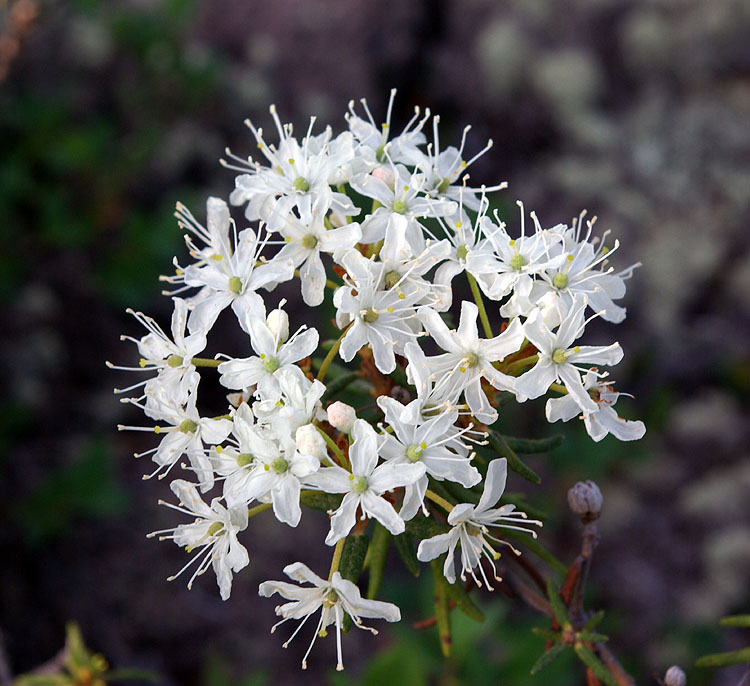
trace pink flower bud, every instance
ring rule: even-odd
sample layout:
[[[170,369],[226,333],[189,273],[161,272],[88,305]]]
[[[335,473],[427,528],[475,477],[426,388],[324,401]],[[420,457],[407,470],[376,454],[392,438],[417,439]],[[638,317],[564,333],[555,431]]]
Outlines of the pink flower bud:
[[[569,505],[572,511],[577,514],[582,518],[590,521],[598,518],[601,510],[603,498],[599,487],[591,480],[583,482],[578,482],[569,490],[567,496]]]

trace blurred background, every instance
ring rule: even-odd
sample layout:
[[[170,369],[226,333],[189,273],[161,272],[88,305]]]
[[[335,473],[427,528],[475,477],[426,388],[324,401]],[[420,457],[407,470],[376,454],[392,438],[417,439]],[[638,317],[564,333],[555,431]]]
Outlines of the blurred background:
[[[503,419],[513,435],[567,434],[563,447],[529,462],[544,478],[540,488],[511,477],[510,490],[526,490],[532,503],[553,513],[542,538],[557,555],[571,562],[579,544],[579,525],[565,507],[565,492],[577,479],[597,479],[605,496],[600,543],[589,583],[589,606],[608,610],[602,629],[640,685],[675,662],[687,669],[690,685],[737,686],[743,669],[699,670],[689,667],[700,654],[746,646],[748,637],[716,624],[723,614],[747,612],[750,599],[750,471],[747,410],[750,264],[750,4],[744,0],[510,0],[382,1],[292,0],[0,0],[0,442],[0,645],[14,674],[29,671],[61,648],[66,620],[77,620],[89,644],[116,665],[153,669],[165,684],[216,686],[286,683],[375,684],[581,684],[580,668],[562,660],[536,678],[527,673],[544,644],[528,630],[545,622],[503,598],[482,597],[488,620],[479,626],[456,615],[455,657],[443,665],[433,629],[417,632],[409,623],[432,614],[429,579],[413,584],[394,555],[382,596],[401,604],[405,621],[375,638],[352,631],[345,639],[346,676],[335,675],[332,640],[318,642],[307,674],[299,671],[305,632],[286,650],[269,634],[275,602],[257,598],[258,582],[276,578],[306,540],[323,540],[325,517],[310,514],[296,532],[259,518],[247,542],[252,565],[236,578],[231,601],[222,604],[211,574],[189,591],[164,579],[183,565],[177,546],[146,540],[145,533],[177,523],[156,501],[169,495],[166,483],[140,481],[148,466],[130,457],[152,439],[116,433],[115,425],[143,421],[111,394],[130,379],[105,368],[104,360],[132,365],[137,351],[118,337],[143,333],[124,309],[141,308],[167,325],[171,309],[156,279],[185,248],[171,212],[179,199],[202,219],[207,195],[229,196],[234,176],[217,163],[226,145],[242,156],[254,149],[244,118],[269,128],[268,105],[275,102],[283,119],[304,127],[310,114],[341,131],[348,100],[364,97],[381,121],[390,88],[398,87],[393,129],[398,132],[416,104],[441,114],[441,143],[459,142],[462,127],[470,122],[469,155],[494,138],[494,149],[471,169],[474,183],[510,182],[500,210],[512,230],[518,226],[517,197],[548,226],[587,210],[623,244],[612,260],[617,269],[642,261],[628,287],[626,324],[595,327],[588,342],[621,340],[627,356],[615,372],[619,390],[633,393],[621,413],[645,420],[649,433],[637,444],[589,441],[581,425],[546,425],[541,404],[528,404]],[[330,552],[313,545],[304,561],[324,573]]]

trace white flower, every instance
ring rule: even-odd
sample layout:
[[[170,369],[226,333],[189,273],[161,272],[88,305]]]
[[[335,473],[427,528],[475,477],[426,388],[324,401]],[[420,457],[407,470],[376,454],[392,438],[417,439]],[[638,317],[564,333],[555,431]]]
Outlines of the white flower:
[[[421,296],[421,292],[406,293],[400,290],[397,282],[391,289],[379,290],[379,284],[383,278],[383,266],[365,258],[356,251],[351,251],[342,257],[341,263],[348,271],[347,284],[336,290],[333,301],[337,309],[336,318],[337,325],[342,329],[351,324],[342,341],[339,354],[347,362],[351,361],[360,348],[369,343],[372,349],[375,364],[380,371],[387,375],[396,368],[395,353],[402,352],[406,343],[416,337],[421,328],[414,306]]]
[[[426,472],[423,464],[399,464],[389,463],[378,465],[378,437],[374,430],[365,420],[356,419],[352,430],[353,442],[348,453],[352,469],[351,473],[338,466],[324,467],[306,479],[306,483],[329,493],[345,493],[340,507],[335,511],[331,520],[331,528],[325,542],[330,546],[349,534],[355,523],[357,509],[361,508],[363,515],[375,518],[394,535],[402,534],[406,526],[391,504],[381,496],[388,491],[415,483]]]
[[[428,484],[428,475],[438,480],[454,481],[468,488],[475,486],[482,478],[477,469],[471,465],[471,455],[459,454],[450,448],[458,442],[461,431],[454,425],[458,417],[458,411],[445,411],[429,419],[422,418],[420,414],[420,402],[416,400],[406,406],[387,396],[380,396],[377,401],[384,413],[386,423],[393,429],[393,433],[384,433],[380,454],[390,464],[409,464],[420,463],[425,466],[425,474],[414,484],[406,486],[404,500],[399,515],[405,520],[411,519],[422,505]]]
[[[312,424],[305,424],[297,429],[295,435],[297,450],[301,455],[310,455],[322,461],[327,455],[327,445],[325,440],[318,429]]]
[[[515,388],[518,399],[534,399],[544,394],[552,383],[559,380],[564,384],[570,395],[584,413],[593,413],[597,411],[597,405],[585,389],[581,377],[581,369],[575,365],[583,363],[611,365],[617,364],[622,358],[624,352],[617,342],[607,346],[573,346],[574,341],[582,334],[585,327],[584,312],[587,304],[585,298],[575,299],[573,306],[556,331],[552,332],[545,322],[542,313],[536,309],[523,326],[526,337],[538,350],[538,360],[532,368],[516,379]]]
[[[340,401],[336,401],[327,407],[327,418],[330,425],[335,428],[344,433],[350,433],[354,424],[356,417],[356,412],[354,408]]]
[[[164,505],[195,518],[193,523],[180,525],[174,528],[150,533],[149,537],[160,535],[160,540],[171,539],[178,545],[186,548],[188,554],[200,549],[179,572],[167,580],[174,580],[195,563],[198,563],[191,576],[187,585],[190,590],[196,577],[202,574],[212,565],[216,576],[222,600],[227,600],[231,594],[232,572],[238,572],[250,563],[246,549],[237,540],[237,533],[245,529],[248,523],[248,512],[245,506],[228,509],[222,506],[218,498],[214,498],[209,507],[198,494],[195,485],[183,480],[174,480],[170,486],[180,502],[180,507],[161,501]]]
[[[583,418],[586,429],[593,440],[599,442],[609,433],[621,440],[626,441],[639,440],[645,433],[646,429],[643,421],[633,421],[620,418],[613,407],[621,393],[615,392],[613,386],[613,382],[606,379],[599,380],[599,376],[595,371],[589,370],[584,376],[584,387],[590,394],[597,407],[595,412],[584,414]],[[567,395],[562,397],[548,399],[546,406],[546,414],[548,421],[553,422],[560,420],[567,421],[581,414],[581,408],[572,396]]]
[[[494,571],[494,563],[501,555],[493,547],[492,543],[509,545],[513,549],[506,541],[496,538],[489,533],[489,527],[496,527],[519,530],[536,537],[536,533],[525,526],[517,526],[518,523],[542,525],[538,521],[528,520],[525,513],[514,511],[514,505],[508,504],[492,509],[504,491],[507,475],[507,459],[501,458],[492,461],[488,467],[483,494],[476,506],[466,503],[456,505],[449,514],[448,523],[453,527],[449,532],[421,541],[417,553],[418,560],[428,561],[448,552],[442,573],[450,583],[455,583],[454,555],[457,544],[461,543],[461,557],[462,569],[460,577],[464,582],[467,573],[471,575],[478,587],[483,586],[474,570],[478,567],[488,591],[493,589],[481,564],[481,557],[488,559]]]
[[[321,398],[325,392],[326,388],[324,384],[318,380],[311,381],[307,378],[299,367],[293,366],[276,371],[275,376],[278,382],[281,396],[278,400],[266,399],[253,404],[253,411],[262,423],[270,426],[276,436],[293,435],[296,429],[315,420],[322,421],[327,417],[321,406]]]
[[[242,389],[257,385],[256,394],[262,399],[276,401],[280,398],[281,390],[278,379],[278,374],[285,370],[298,369],[296,363],[308,356],[317,348],[319,338],[317,330],[302,327],[285,343],[281,343],[279,338],[280,330],[275,333],[267,326],[265,319],[246,312],[241,319],[242,327],[249,333],[251,346],[258,355],[246,358],[228,360],[219,364],[218,369],[221,375],[220,383],[229,389]]]
[[[366,629],[377,635],[376,630],[363,626],[361,618],[381,618],[391,622],[400,621],[400,609],[393,604],[381,601],[363,599],[356,585],[342,577],[337,570],[328,582],[316,575],[304,563],[296,562],[284,568],[284,573],[297,582],[310,584],[310,586],[302,586],[281,581],[266,581],[259,585],[259,596],[268,597],[276,593],[290,601],[276,608],[276,613],[283,619],[271,628],[271,633],[275,631],[277,627],[292,618],[303,621],[284,645],[285,649],[308,618],[319,610],[322,611],[311,642],[302,660],[302,668],[306,670],[308,657],[317,638],[327,636],[326,628],[332,624],[336,625],[337,655],[337,670],[344,670],[341,646],[341,634],[345,612],[349,615],[357,628]]]
[[[490,339],[480,339],[477,330],[478,307],[473,303],[463,300],[459,328],[455,331],[450,331],[437,312],[427,307],[420,308],[419,316],[430,335],[446,353],[430,360],[442,377],[440,383],[446,385],[448,396],[458,396],[462,391],[469,407],[477,419],[485,423],[493,422],[498,416],[481,387],[481,381],[483,377],[498,390],[513,390],[514,379],[494,369],[493,363],[518,350],[524,338],[523,327],[518,319],[514,320],[502,334]]]
[[[266,324],[274,337],[281,343],[286,343],[289,337],[289,318],[287,312],[281,308],[284,301],[281,302],[278,308],[272,310],[266,319]]]

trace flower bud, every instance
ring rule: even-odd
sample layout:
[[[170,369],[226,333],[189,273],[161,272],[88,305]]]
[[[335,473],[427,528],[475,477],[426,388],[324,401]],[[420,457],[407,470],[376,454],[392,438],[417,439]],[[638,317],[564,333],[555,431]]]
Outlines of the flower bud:
[[[305,424],[297,429],[295,435],[297,450],[301,455],[309,455],[321,460],[325,458],[327,454],[327,449],[325,440],[316,427],[311,424]]]
[[[354,408],[340,401],[336,401],[327,408],[327,412],[328,422],[335,428],[345,433],[350,433],[356,418],[356,412]]]
[[[289,337],[289,318],[287,313],[283,310],[279,308],[271,311],[267,318],[266,324],[280,344],[286,342]]]
[[[394,187],[395,179],[393,172],[385,166],[378,166],[371,172],[372,176],[381,180],[391,189]]]
[[[542,317],[546,325],[551,329],[558,327],[561,322],[561,318],[559,298],[555,292],[551,291],[541,297],[537,304],[541,312]]]
[[[686,676],[684,671],[678,666],[674,665],[667,670],[664,679],[665,686],[686,686]]]
[[[583,520],[592,521],[598,518],[600,514],[603,499],[600,489],[594,482],[589,480],[584,482],[578,482],[569,490],[567,496],[569,506],[573,512],[579,515]]]

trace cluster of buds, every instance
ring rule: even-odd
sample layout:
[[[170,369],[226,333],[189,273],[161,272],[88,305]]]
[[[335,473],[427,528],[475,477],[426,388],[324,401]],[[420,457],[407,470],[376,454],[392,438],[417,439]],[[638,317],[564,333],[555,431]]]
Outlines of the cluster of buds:
[[[485,449],[487,432],[498,417],[498,407],[512,397],[519,403],[551,393],[545,408],[549,422],[581,418],[594,441],[610,433],[625,441],[642,437],[644,424],[619,418],[613,407],[618,397],[605,368],[617,364],[624,353],[617,342],[602,347],[578,344],[593,316],[617,323],[626,316],[619,304],[632,268],[617,272],[607,264],[613,250],[593,236],[593,223],[582,214],[571,223],[544,228],[534,213],[529,233],[522,205],[520,234],[513,238],[499,215],[488,213],[488,194],[506,186],[470,187],[467,170],[492,144],[465,160],[468,126],[458,147],[440,148],[437,117],[418,110],[398,136],[391,132],[392,94],[385,123],[378,127],[363,100],[363,115],[350,103],[346,131],[334,136],[330,127],[314,134],[314,118],[301,138],[270,109],[279,141],[268,143],[263,131],[248,122],[259,152],[259,160],[228,155],[225,166],[238,172],[230,204],[243,207],[247,228],[237,224],[224,199],[208,198],[205,225],[180,204],[175,212],[185,236],[191,262],[175,262],[175,273],[162,279],[171,285],[174,311],[169,333],[143,313],[132,313],[148,332],[135,342],[145,379],[121,392],[134,392],[124,401],[140,408],[154,424],[119,428],[154,432],[159,442],[144,453],[156,464],[149,476],[167,477],[179,462],[191,472],[193,480],[174,479],[170,486],[179,503],[169,506],[194,520],[154,534],[172,540],[193,555],[175,577],[188,574],[188,585],[212,566],[223,598],[230,596],[232,577],[250,562],[242,539],[252,517],[269,510],[285,525],[297,527],[305,504],[326,501],[331,523],[324,543],[335,548],[327,581],[298,561],[283,570],[295,582],[264,582],[260,595],[279,594],[291,601],[276,608],[283,621],[321,611],[318,633],[333,623],[340,634],[346,614],[361,629],[361,617],[398,621],[401,613],[395,605],[363,596],[339,568],[346,537],[382,528],[398,537],[414,520],[432,521],[434,535],[422,535],[416,556],[421,562],[440,559],[446,581],[456,583],[455,552],[460,551],[460,577],[490,588],[503,531],[533,533],[535,522],[502,498],[507,475],[507,460]],[[329,292],[340,335],[335,342],[322,342],[314,326],[291,327],[284,300],[268,304],[276,285],[295,280],[307,307],[321,306]],[[220,313],[229,307],[248,338],[246,357],[201,357]],[[229,392],[227,405],[219,416],[205,416],[197,400],[202,373],[215,374]],[[451,326],[454,282],[465,279],[474,299],[458,303],[458,326]],[[357,407],[355,387],[368,398]],[[354,372],[345,366],[359,356]],[[432,121],[432,142],[424,133]]]

